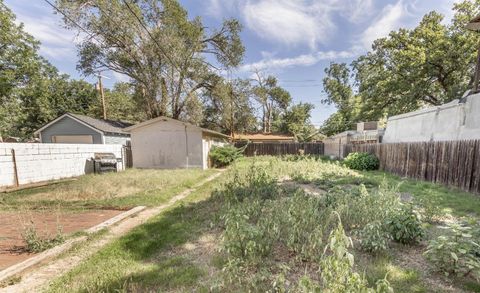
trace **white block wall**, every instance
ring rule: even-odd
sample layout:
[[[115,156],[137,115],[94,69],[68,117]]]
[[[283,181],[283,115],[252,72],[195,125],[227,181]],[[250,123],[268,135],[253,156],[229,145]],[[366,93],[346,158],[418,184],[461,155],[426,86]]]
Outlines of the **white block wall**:
[[[91,159],[96,152],[103,152],[114,153],[117,158],[122,158],[122,145],[80,144],[38,144],[34,143],[30,144],[20,143],[0,143],[0,188],[3,188],[15,185],[15,181],[13,159],[11,150],[14,149],[16,157],[18,177],[20,185],[25,184],[58,179],[73,177],[86,174],[91,169],[91,165],[87,164],[87,160]],[[121,162],[120,169],[124,168]]]

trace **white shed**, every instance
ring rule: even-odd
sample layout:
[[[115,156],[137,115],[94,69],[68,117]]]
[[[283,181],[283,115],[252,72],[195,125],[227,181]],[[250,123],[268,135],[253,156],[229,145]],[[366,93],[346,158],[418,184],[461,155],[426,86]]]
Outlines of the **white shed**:
[[[200,168],[204,169],[208,168],[208,158],[211,147],[215,145],[221,146],[228,142],[230,137],[221,133],[203,128],[177,120],[165,117],[158,117],[130,127],[126,128],[125,131],[131,134],[131,142],[133,162],[133,167],[140,168],[174,169],[177,168]]]

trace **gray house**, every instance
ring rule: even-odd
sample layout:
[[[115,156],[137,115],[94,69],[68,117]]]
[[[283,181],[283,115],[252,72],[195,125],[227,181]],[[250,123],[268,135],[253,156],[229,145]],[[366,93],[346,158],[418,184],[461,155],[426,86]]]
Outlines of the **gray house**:
[[[83,144],[126,144],[126,142],[130,140],[130,134],[122,130],[125,128],[134,125],[129,123],[118,121],[99,119],[77,114],[66,113],[45,125],[36,131],[34,135],[38,135],[42,143],[60,143]]]

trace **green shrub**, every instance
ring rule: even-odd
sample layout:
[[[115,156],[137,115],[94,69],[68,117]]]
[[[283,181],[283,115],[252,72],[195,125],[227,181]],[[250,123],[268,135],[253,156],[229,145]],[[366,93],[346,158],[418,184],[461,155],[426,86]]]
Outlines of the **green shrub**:
[[[437,221],[443,217],[445,213],[442,208],[438,205],[438,201],[434,197],[434,193],[431,191],[427,191],[426,194],[420,195],[416,198],[416,202],[420,207],[423,218],[426,222],[433,223]]]
[[[363,229],[359,231],[358,235],[360,239],[360,246],[362,250],[371,253],[377,253],[385,251],[388,249],[388,244],[391,237],[385,229],[384,225],[380,221],[376,221],[366,225]]]
[[[383,293],[394,292],[386,278],[376,282],[376,288],[369,288],[366,279],[354,270],[354,256],[348,250],[353,246],[351,239],[347,237],[341,223],[339,223],[338,227],[331,232],[324,254],[323,258],[320,264],[321,270],[322,288],[327,292],[372,292]],[[322,292],[322,290],[317,287],[315,292]]]
[[[379,165],[379,161],[377,157],[374,155],[367,153],[360,153],[354,152],[356,153],[350,153],[343,161],[345,165],[346,166],[351,169],[356,170],[366,171],[370,170],[374,170],[378,169]]]
[[[216,167],[223,167],[227,166],[233,162],[237,159],[243,156],[242,154],[243,150],[235,147],[231,145],[226,145],[222,147],[215,146],[213,147],[212,148],[209,155],[212,161],[213,166]]]
[[[414,244],[419,242],[423,237],[425,232],[422,226],[418,213],[414,210],[412,206],[408,205],[409,206],[404,206],[396,213],[392,217],[387,220],[387,224],[390,234],[394,240],[403,244]]]
[[[480,246],[473,237],[471,227],[455,224],[450,226],[450,234],[440,236],[433,240],[431,240],[425,253],[426,258],[433,263],[438,270],[444,272],[447,276],[451,274],[460,275],[471,276],[480,281]]]
[[[44,251],[62,243],[65,241],[64,235],[62,233],[60,228],[57,229],[57,234],[53,237],[40,237],[37,232],[35,226],[31,225],[26,227],[22,234],[22,237],[26,245],[26,250],[29,252],[36,253]]]

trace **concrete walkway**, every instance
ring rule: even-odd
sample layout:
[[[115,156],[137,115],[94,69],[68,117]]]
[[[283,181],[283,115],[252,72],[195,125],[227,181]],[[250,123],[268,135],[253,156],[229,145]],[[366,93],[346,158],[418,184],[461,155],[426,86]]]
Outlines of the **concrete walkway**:
[[[54,279],[69,271],[84,260],[97,252],[103,247],[112,241],[124,235],[134,228],[144,223],[150,219],[173,205],[177,202],[184,199],[198,188],[220,176],[223,172],[219,172],[209,177],[191,188],[186,190],[170,199],[167,203],[160,206],[146,209],[140,212],[134,217],[126,219],[115,226],[110,227],[106,235],[99,239],[84,246],[75,253],[71,253],[43,265],[30,268],[22,273],[20,282],[10,286],[0,289],[0,292],[40,292]]]

